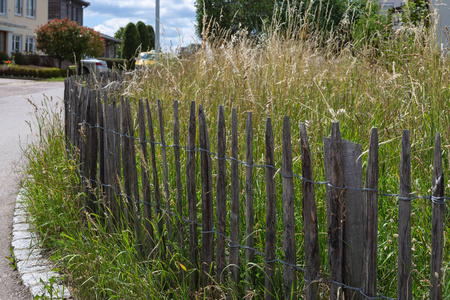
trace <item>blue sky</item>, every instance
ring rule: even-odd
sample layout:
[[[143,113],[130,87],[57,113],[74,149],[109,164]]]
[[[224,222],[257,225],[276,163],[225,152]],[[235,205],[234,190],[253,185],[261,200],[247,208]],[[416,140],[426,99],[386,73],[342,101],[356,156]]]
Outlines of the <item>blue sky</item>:
[[[125,27],[130,22],[135,23],[142,20],[144,23],[155,27],[155,0],[90,0],[90,6],[84,9],[84,25],[111,36],[121,27]],[[185,46],[198,40],[195,34],[195,0],[160,0],[161,38],[160,36],[162,46],[166,49],[172,47],[174,50],[178,45]]]

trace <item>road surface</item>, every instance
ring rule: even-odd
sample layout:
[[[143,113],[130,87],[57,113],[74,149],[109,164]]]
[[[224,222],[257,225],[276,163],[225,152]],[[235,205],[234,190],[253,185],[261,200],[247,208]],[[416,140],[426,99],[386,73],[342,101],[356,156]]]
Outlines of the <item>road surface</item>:
[[[22,80],[5,79],[0,78],[0,300],[27,300],[32,299],[30,292],[21,284],[18,273],[9,266],[9,260],[5,258],[11,255],[10,251],[13,213],[18,187],[19,174],[17,172],[24,163],[21,149],[33,138],[27,121],[32,121],[32,116],[34,109],[32,105],[26,100],[27,98],[39,105],[43,99],[44,95],[62,103],[64,84],[61,82],[49,82]]]

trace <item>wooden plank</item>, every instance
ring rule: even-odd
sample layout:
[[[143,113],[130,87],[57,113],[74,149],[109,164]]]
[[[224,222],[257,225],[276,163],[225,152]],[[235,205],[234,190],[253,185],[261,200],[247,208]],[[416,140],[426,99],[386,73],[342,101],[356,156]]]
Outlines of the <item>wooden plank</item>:
[[[201,150],[200,153],[201,164],[202,200],[202,256],[201,260],[202,274],[202,282],[204,287],[211,283],[211,276],[213,276],[214,241],[214,234],[212,231],[214,228],[213,205],[212,165],[210,152],[210,145],[207,127],[206,119],[204,114],[203,107],[199,104],[199,146]]]
[[[443,279],[443,262],[444,240],[444,230],[445,204],[444,198],[445,181],[442,163],[440,134],[437,132],[435,139],[435,143],[433,165],[433,174],[432,183],[433,187],[432,200],[432,230],[431,263],[431,271],[430,280],[431,284],[430,299],[435,300],[439,300],[443,299],[442,291]]]
[[[412,278],[410,273],[411,269],[411,220],[410,222],[411,214],[411,172],[410,137],[410,132],[407,130],[403,130],[401,154],[400,171],[399,198],[398,243],[398,281],[397,300],[408,300],[412,299]]]
[[[89,182],[88,181],[89,189],[89,207],[92,212],[98,214],[98,208],[96,203],[97,197],[95,193],[97,186],[96,182],[97,180],[97,169],[98,147],[98,131],[96,127],[97,121],[97,105],[96,92],[94,91],[90,91],[88,102],[89,100],[87,116],[86,122],[88,123],[86,127],[87,131],[86,133],[88,141],[87,145],[88,170],[88,175],[87,175]]]
[[[106,189],[105,192],[107,210],[112,218],[113,222],[117,222],[119,217],[118,210],[118,203],[116,200],[116,192],[118,192],[118,181],[117,183],[118,174],[115,168],[116,161],[120,161],[120,145],[116,148],[116,141],[119,137],[112,132],[118,130],[115,125],[117,122],[117,109],[105,102],[104,122],[106,130],[104,143],[105,143],[104,151],[105,163],[105,184],[112,187]]]
[[[305,123],[300,123],[300,130],[301,153],[302,163],[302,177],[306,179],[303,182],[303,214],[305,241],[305,295],[307,300],[319,299],[318,288],[318,284],[314,281],[318,278],[320,269],[320,254],[318,234],[317,211],[315,197],[314,179],[311,155]]]
[[[293,165],[292,158],[291,132],[290,125],[290,120],[288,116],[285,116],[283,120],[282,147],[282,183],[283,187],[282,192],[283,214],[283,243],[284,261],[288,263],[283,265],[284,273],[284,279],[285,299],[297,299],[296,282],[296,268],[293,266],[296,265],[295,234],[294,203]]]
[[[66,144],[66,151],[68,155],[70,151],[70,144],[69,135],[70,127],[69,123],[70,117],[70,98],[72,93],[70,89],[71,89],[71,83],[73,80],[73,78],[65,78],[64,81],[64,129]]]
[[[331,187],[327,186],[327,222],[328,244],[328,254],[330,273],[330,279],[334,281],[330,283],[330,300],[343,299],[343,293],[341,285],[334,282],[343,282],[343,224],[344,198],[345,190],[338,188],[344,186],[344,182],[342,166],[341,149],[341,135],[338,122],[332,124],[331,140],[324,139],[326,179],[330,182]]]
[[[190,112],[188,134],[187,154],[186,171],[186,186],[187,192],[188,212],[189,220],[192,220],[189,224],[189,244],[190,262],[194,269],[190,277],[190,284],[191,292],[197,291],[199,284],[199,274],[197,270],[199,270],[198,259],[199,255],[198,242],[198,234],[196,221],[197,219],[197,206],[196,183],[195,142],[196,144],[196,115],[195,108],[196,110],[195,102],[192,100],[190,107]]]
[[[275,179],[276,171],[275,167],[274,144],[274,140],[271,119],[267,117],[266,122],[265,138],[266,144],[266,195],[267,199],[266,214],[266,255],[265,262],[266,260],[265,273],[265,300],[275,299],[275,291],[273,279],[275,274],[276,242],[276,200]]]
[[[100,92],[97,92],[97,120],[99,128],[98,129],[98,137],[99,169],[99,180],[101,183],[105,183],[105,137],[106,133],[104,129],[105,128],[104,119],[104,106],[101,97]],[[101,187],[102,195],[104,192],[104,186]]]
[[[240,194],[238,161],[238,130],[236,109],[232,108],[232,137],[231,156],[234,160],[231,160],[231,204],[230,227],[230,245],[229,256],[231,279],[234,283],[236,288],[238,285],[240,280],[239,267],[239,225],[240,221],[239,217],[240,213],[240,203],[239,194]]]
[[[183,213],[183,197],[181,175],[181,171],[180,146],[179,118],[178,105],[178,101],[174,100],[173,103],[173,131],[174,149],[174,157],[176,176],[177,200],[177,208],[178,220],[177,218],[178,243],[180,248],[180,252],[184,254],[184,227],[182,223]]]
[[[163,257],[165,254],[165,240],[163,234],[163,223],[161,205],[161,198],[159,182],[157,169],[156,162],[155,139],[154,134],[152,117],[149,103],[148,98],[146,102],[147,112],[147,120],[149,131],[149,135],[151,154],[152,170],[154,191],[155,203],[155,208],[157,216],[158,223],[157,227],[158,231],[158,239],[162,239],[163,243],[162,252]]]
[[[136,247],[138,254],[142,255],[141,240],[141,225],[140,202],[140,198],[138,177],[137,172],[136,157],[135,142],[133,120],[132,120],[130,104],[129,100],[125,100],[126,112],[126,117],[128,120],[128,131],[129,137],[127,137],[128,141],[128,147],[129,147],[127,152],[128,156],[129,168],[129,176],[131,191],[128,195],[132,197],[131,202],[131,206],[133,217],[133,225],[136,237]]]
[[[131,185],[130,174],[130,165],[128,152],[130,148],[129,144],[130,142],[128,137],[129,135],[129,126],[128,124],[129,120],[127,116],[127,112],[124,98],[121,96],[120,100],[121,104],[120,106],[121,110],[121,128],[122,146],[121,148],[122,152],[122,156],[123,182],[123,186],[125,194],[126,195],[123,199],[123,201],[126,205],[119,207],[122,210],[118,213],[122,213],[125,220],[125,226],[127,227],[131,225],[131,217],[130,215],[132,207],[132,204],[129,197],[132,197]]]
[[[225,118],[224,107],[220,105],[218,109],[217,126],[217,169],[216,196],[217,202],[216,207],[217,229],[218,232],[216,249],[217,279],[218,283],[222,283],[225,277],[223,273],[226,264],[225,257],[225,246],[226,224],[226,202],[227,194],[226,187],[227,183],[226,172],[226,137]]]
[[[151,222],[152,220],[151,194],[150,185],[150,168],[148,160],[147,142],[146,119],[145,109],[144,102],[139,98],[139,105],[138,109],[139,113],[139,138],[140,150],[142,154],[141,159],[140,157],[141,162],[142,196],[144,211],[144,227],[146,231],[146,241],[148,245],[150,250],[152,250],[154,246],[154,232],[153,227]]]
[[[252,116],[252,112],[247,112],[246,127],[246,179],[245,183],[246,211],[246,234],[245,238],[246,244],[245,257],[247,266],[246,270],[246,283],[245,290],[248,291],[253,287],[254,283],[254,274],[253,269],[248,266],[254,262],[255,253],[253,250],[255,241],[254,238],[254,216],[253,193],[253,137]]]
[[[365,229],[366,243],[364,250],[364,255],[365,259],[363,260],[364,266],[363,277],[363,290],[366,295],[370,297],[377,297],[377,257],[378,221],[378,181],[379,175],[378,152],[378,133],[377,128],[372,128],[367,165],[364,196],[365,204],[365,210],[364,217],[366,221]]]
[[[165,134],[163,112],[161,102],[159,99],[157,103],[159,119],[160,134],[161,140],[161,153],[163,165],[163,181],[165,200],[165,214],[164,212],[165,217],[168,239],[169,243],[168,244],[170,255],[173,255],[173,250],[172,229],[172,221],[170,216],[167,212],[171,211],[170,202],[171,202],[170,197],[170,193],[168,181],[168,172],[167,155],[165,138]]]

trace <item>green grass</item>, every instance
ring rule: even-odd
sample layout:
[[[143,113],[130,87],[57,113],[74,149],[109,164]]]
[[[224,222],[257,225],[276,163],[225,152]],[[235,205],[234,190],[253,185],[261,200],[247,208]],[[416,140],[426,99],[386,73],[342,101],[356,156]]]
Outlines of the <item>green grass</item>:
[[[129,97],[135,110],[138,98],[149,98],[155,126],[157,122],[156,98],[163,101],[167,145],[172,143],[172,100],[179,99],[181,144],[186,145],[189,107],[191,99],[205,108],[212,150],[216,151],[215,147],[217,106],[224,105],[227,117],[227,128],[231,128],[231,108],[237,108],[239,127],[239,159],[245,160],[245,119],[247,110],[253,114],[255,164],[265,164],[264,122],[266,117],[272,117],[275,138],[277,166],[281,166],[281,132],[283,115],[291,116],[294,165],[294,172],[301,174],[300,144],[298,122],[306,122],[313,159],[315,181],[324,181],[323,152],[323,138],[330,135],[331,122],[339,120],[343,138],[361,144],[364,152],[368,149],[370,127],[378,127],[380,144],[380,189],[389,193],[398,193],[401,130],[409,129],[411,133],[412,189],[417,195],[430,195],[434,136],[439,131],[442,135],[444,174],[449,172],[450,70],[448,58],[439,52],[432,30],[406,26],[381,42],[376,50],[371,46],[370,39],[356,48],[352,42],[337,50],[338,37],[330,38],[325,45],[313,37],[299,38],[301,30],[294,27],[290,35],[270,28],[257,42],[243,34],[235,36],[233,42],[228,44],[215,39],[188,60],[164,60],[160,66],[130,77],[119,94]],[[189,254],[175,243],[176,255],[171,260],[161,259],[154,249],[144,248],[145,258],[139,258],[133,240],[133,232],[126,229],[110,231],[103,216],[86,216],[82,209],[83,195],[75,161],[66,156],[61,116],[38,111],[39,142],[26,151],[30,163],[26,171],[34,180],[23,182],[29,196],[28,207],[35,218],[35,224],[51,254],[69,276],[70,283],[77,289],[77,298],[156,299],[189,298],[187,283],[178,281],[180,274],[188,275],[193,269],[184,259]],[[378,288],[386,296],[396,298],[398,200],[393,197],[379,197]],[[429,290],[429,265],[431,250],[431,204],[425,200],[414,200],[412,204],[413,284],[414,299],[428,298]],[[254,178],[256,248],[265,251],[265,171],[256,167]],[[317,185],[316,195],[319,223],[322,274],[328,274],[325,187]],[[295,201],[297,264],[304,266],[303,233],[300,180],[295,179],[296,197]],[[257,256],[253,269],[256,279],[247,296],[260,299],[264,292],[263,257]],[[282,237],[281,180],[277,179],[278,237]],[[174,204],[176,192],[173,157],[169,149],[170,194]],[[450,247],[445,241],[444,258],[444,280],[447,276]],[[244,181],[241,179],[241,220],[245,220]],[[282,283],[282,267],[278,265],[274,282]],[[278,238],[277,256],[283,258],[281,238]],[[321,284],[321,296],[326,299],[328,290],[326,284]],[[185,173],[186,153],[182,151],[181,171]],[[450,285],[444,281],[444,296],[450,295]],[[241,244],[246,244],[243,235],[245,224],[241,221]],[[305,287],[299,273],[299,290]],[[367,152],[363,156],[363,167],[365,172]],[[200,196],[200,178],[198,173],[197,185]],[[449,221],[447,217],[444,225],[447,232]],[[225,295],[228,285],[218,294]],[[249,268],[242,267],[242,277]],[[155,128],[155,136],[159,138],[159,129]],[[240,166],[241,178],[246,170]],[[281,299],[281,283],[277,290]],[[216,174],[215,163],[213,159],[213,174]],[[197,296],[206,297],[202,290]],[[179,263],[188,268],[185,272]],[[141,167],[138,160],[138,175]]]

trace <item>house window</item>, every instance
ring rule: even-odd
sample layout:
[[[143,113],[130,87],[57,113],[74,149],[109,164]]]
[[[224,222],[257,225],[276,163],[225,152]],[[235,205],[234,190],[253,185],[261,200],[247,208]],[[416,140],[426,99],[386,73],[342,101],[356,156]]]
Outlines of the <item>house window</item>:
[[[35,41],[34,37],[28,36],[27,35],[25,44],[26,48],[25,51],[29,54],[34,54],[35,52]]]
[[[12,35],[12,52],[15,53],[22,52],[22,36],[20,35]]]
[[[23,0],[15,0],[15,14],[18,15],[22,15],[23,13]]]
[[[6,13],[6,4],[7,0],[0,0],[0,15],[5,15]]]
[[[36,0],[27,0],[26,3],[26,15],[27,17],[36,18]]]

